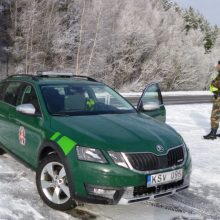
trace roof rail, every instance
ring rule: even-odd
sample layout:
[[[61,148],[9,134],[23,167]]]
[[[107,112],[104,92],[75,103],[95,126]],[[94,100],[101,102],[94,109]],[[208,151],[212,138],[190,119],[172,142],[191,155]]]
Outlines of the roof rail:
[[[94,78],[82,75],[74,75],[74,74],[69,72],[67,73],[62,73],[50,71],[37,71],[35,76],[40,77],[44,78],[43,77],[47,78],[51,77],[51,78],[55,77],[66,78],[82,78],[86,79],[90,81],[96,82],[98,81],[94,79]]]
[[[37,80],[39,79],[35,76],[37,75],[25,74],[15,74],[8,76],[7,79],[19,77],[29,77],[33,79],[33,80]]]
[[[55,77],[64,78],[83,78],[88,80],[89,81],[96,82],[98,81],[94,79],[94,78],[86,76],[80,75],[74,75],[71,73],[59,73],[47,71],[43,72],[44,71],[37,71],[36,74],[33,75],[29,74],[16,74],[8,76],[7,80],[8,79],[10,79],[18,77],[18,78],[21,77],[28,77],[32,79],[37,81],[38,80],[40,79],[38,78],[48,78],[52,77],[51,78]]]
[[[61,72],[47,71],[37,71],[36,74],[37,76],[42,77],[58,77],[56,76],[63,77],[69,77],[73,75],[73,73],[69,72]]]
[[[78,78],[84,78],[90,81],[97,82],[99,82],[97,80],[91,77],[80,75],[74,75],[71,77]]]

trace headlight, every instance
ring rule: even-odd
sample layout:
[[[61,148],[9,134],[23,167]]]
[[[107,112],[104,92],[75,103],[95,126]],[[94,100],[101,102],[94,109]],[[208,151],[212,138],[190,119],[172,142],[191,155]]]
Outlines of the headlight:
[[[189,149],[186,145],[184,141],[183,140],[183,145],[182,143],[184,154],[184,158],[186,161],[187,156],[188,158]]]
[[[187,147],[185,142],[182,136],[178,133],[178,135],[180,138],[183,144],[182,144],[184,147],[184,155],[188,156],[187,155],[188,151],[189,153],[189,148]]]
[[[108,153],[110,157],[111,157],[115,164],[116,164],[123,167],[128,168],[128,166],[125,160],[124,159],[123,155],[121,154],[123,153],[110,151]]]
[[[76,147],[77,155],[78,159],[80,160],[94,162],[103,163],[107,163],[107,161],[102,153],[99,149],[93,149],[95,148],[82,147],[78,146]]]

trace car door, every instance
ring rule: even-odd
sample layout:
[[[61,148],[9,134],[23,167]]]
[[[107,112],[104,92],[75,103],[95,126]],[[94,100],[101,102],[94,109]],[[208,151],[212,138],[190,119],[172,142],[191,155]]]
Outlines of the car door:
[[[165,122],[166,120],[166,111],[165,107],[163,103],[163,99],[161,91],[158,83],[152,83],[145,88],[141,97],[138,103],[137,110],[138,108],[138,111],[156,119],[162,122]]]
[[[27,104],[32,104],[35,108],[36,110],[35,115],[29,115],[16,111],[16,113],[15,117],[17,129],[16,128],[17,134],[17,138],[15,141],[14,145],[16,146],[17,150],[16,150],[20,157],[28,163],[31,164],[37,162],[37,158],[36,153],[37,149],[42,143],[43,135],[42,131],[43,121],[43,117],[41,111],[41,110],[35,88],[34,89],[33,85],[27,83],[23,83],[22,88],[19,95],[18,101],[18,105]]]
[[[21,85],[21,82],[11,81],[5,81],[3,87],[4,91],[2,91],[0,103],[0,129],[1,141],[4,146],[10,151],[14,152],[15,154],[14,142],[17,137],[16,127],[16,122],[14,117],[16,113],[16,105],[18,93],[19,90]]]
[[[6,82],[1,82],[0,85],[0,144],[6,147],[8,145],[7,142],[6,133],[7,135],[6,129],[8,126],[8,114],[10,106],[4,102],[4,98],[6,89],[8,85],[8,83]]]

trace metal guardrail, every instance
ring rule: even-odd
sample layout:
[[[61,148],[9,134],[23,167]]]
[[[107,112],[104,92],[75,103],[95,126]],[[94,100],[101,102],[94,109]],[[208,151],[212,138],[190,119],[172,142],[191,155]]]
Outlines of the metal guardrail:
[[[192,104],[207,103],[211,103],[213,99],[213,97],[210,93],[210,95],[172,95],[174,96],[170,95],[163,94],[163,98],[165,106],[166,105],[171,105],[188,104]],[[140,96],[134,96],[124,95],[124,97],[134,105],[138,105],[137,104],[140,98]]]

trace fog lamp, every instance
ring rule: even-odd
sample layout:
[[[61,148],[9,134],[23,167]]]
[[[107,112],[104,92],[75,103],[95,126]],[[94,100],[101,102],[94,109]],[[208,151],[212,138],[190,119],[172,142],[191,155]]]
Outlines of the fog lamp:
[[[86,187],[88,194],[93,195],[104,197],[104,198],[113,199],[116,192],[116,190],[112,189],[105,189],[92,186],[88,185]]]

